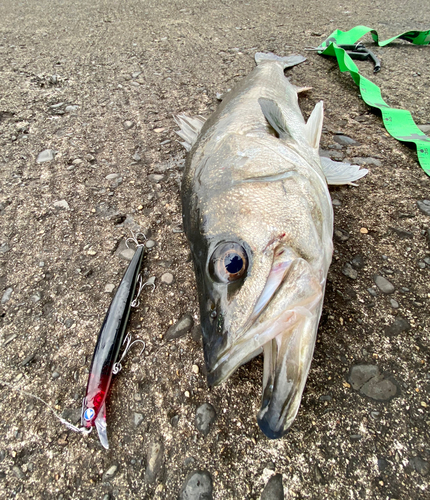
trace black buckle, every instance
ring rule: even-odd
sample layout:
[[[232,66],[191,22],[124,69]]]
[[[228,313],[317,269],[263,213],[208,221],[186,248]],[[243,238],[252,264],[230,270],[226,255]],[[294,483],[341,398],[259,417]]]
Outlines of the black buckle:
[[[353,44],[344,44],[337,45],[335,39],[331,38],[326,41],[335,43],[338,47],[344,49],[349,56],[353,59],[358,60],[366,60],[370,59],[374,64],[374,73],[380,72],[381,66],[381,62],[373,52],[366,47],[360,42]]]

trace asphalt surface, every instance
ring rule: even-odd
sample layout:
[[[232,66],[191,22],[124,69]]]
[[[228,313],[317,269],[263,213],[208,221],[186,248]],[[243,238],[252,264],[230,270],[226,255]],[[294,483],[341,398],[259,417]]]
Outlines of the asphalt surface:
[[[78,421],[94,345],[104,315],[128,263],[123,241],[132,229],[144,232],[150,242],[144,265],[144,278],[155,277],[155,287],[144,287],[137,310],[132,314],[129,331],[147,343],[143,354],[134,346],[113,385],[106,411],[110,449],[103,450],[94,432],[88,436],[73,433],[63,426],[43,403],[6,385],[0,385],[0,497],[7,499],[70,499],[177,498],[191,472],[202,469],[201,488],[215,499],[259,499],[266,484],[276,485],[263,498],[281,499],[280,477],[286,499],[428,499],[430,460],[429,431],[429,323],[430,219],[422,200],[430,200],[430,180],[418,165],[414,149],[387,136],[379,115],[363,103],[351,78],[338,72],[335,62],[303,49],[321,43],[336,28],[346,30],[361,24],[377,29],[382,39],[413,29],[430,29],[429,1],[296,2],[256,1],[241,2],[91,1],[38,0],[33,2],[2,0],[0,10],[0,380],[38,396],[74,424]],[[296,422],[284,439],[269,441],[255,423],[261,395],[262,358],[241,367],[224,385],[207,389],[202,349],[195,331],[169,341],[166,331],[187,313],[199,325],[195,281],[187,243],[181,229],[180,185],[185,154],[177,139],[173,114],[207,115],[217,107],[218,98],[252,69],[255,51],[307,54],[308,61],[287,73],[295,84],[314,88],[299,99],[306,117],[321,98],[325,103],[325,126],[320,147],[335,159],[364,158],[370,173],[354,187],[330,188],[335,205],[335,250],[313,364]],[[409,109],[418,125],[430,125],[430,89],[429,48],[399,42],[375,51],[382,60],[382,71],[373,76],[371,62],[359,62],[361,72],[380,86],[385,99],[391,106]],[[214,407],[216,419],[206,430],[195,424],[196,409],[206,402]],[[334,138],[342,133],[358,143],[344,146]],[[53,159],[41,162],[40,153],[48,149]],[[376,275],[389,281],[395,290],[385,288]],[[200,498],[189,494],[191,482],[181,498]]]

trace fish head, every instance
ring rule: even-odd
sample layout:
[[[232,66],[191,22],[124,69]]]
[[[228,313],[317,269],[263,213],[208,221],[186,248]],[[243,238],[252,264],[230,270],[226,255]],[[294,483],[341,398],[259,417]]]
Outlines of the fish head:
[[[217,385],[229,377],[239,366],[264,351],[263,395],[258,420],[261,429],[270,438],[280,438],[291,425],[297,413],[312,358],[323,300],[325,279],[331,256],[331,219],[326,223],[321,210],[307,194],[308,181],[292,175],[281,178],[274,176],[272,181],[265,179],[252,182],[230,182],[228,187],[213,189],[211,196],[192,196],[187,200],[195,204],[192,211],[194,215],[185,221],[184,227],[191,245],[199,297],[203,344],[209,385]],[[331,206],[326,209],[331,213]]]

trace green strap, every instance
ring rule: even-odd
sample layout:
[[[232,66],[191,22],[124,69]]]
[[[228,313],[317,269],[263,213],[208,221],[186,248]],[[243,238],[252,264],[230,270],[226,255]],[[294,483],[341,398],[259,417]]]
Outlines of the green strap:
[[[409,31],[384,41],[379,41],[377,31],[364,26],[358,26],[346,32],[339,30],[334,31],[318,48],[319,55],[336,56],[341,72],[349,71],[354,81],[359,87],[363,100],[369,105],[380,109],[386,129],[393,137],[400,141],[412,142],[416,144],[419,163],[426,174],[430,176],[430,139],[416,125],[409,110],[390,108],[382,98],[380,88],[369,80],[359,74],[358,68],[346,51],[337,45],[353,44],[366,34],[370,32],[375,43],[380,46],[384,46],[399,38],[417,45],[430,45],[430,30],[424,31]]]

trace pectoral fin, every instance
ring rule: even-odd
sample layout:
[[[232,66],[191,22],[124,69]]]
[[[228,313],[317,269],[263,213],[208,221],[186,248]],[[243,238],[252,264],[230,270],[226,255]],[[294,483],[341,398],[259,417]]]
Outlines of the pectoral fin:
[[[273,100],[266,98],[259,98],[258,102],[265,117],[268,122],[271,126],[276,132],[281,139],[292,140],[293,138],[288,130],[288,126],[282,111],[279,105]]]
[[[349,184],[354,185],[353,182],[365,176],[368,172],[368,170],[364,168],[360,169],[360,166],[347,163],[334,161],[329,158],[323,157],[320,158],[323,172],[329,185],[340,185]]]

